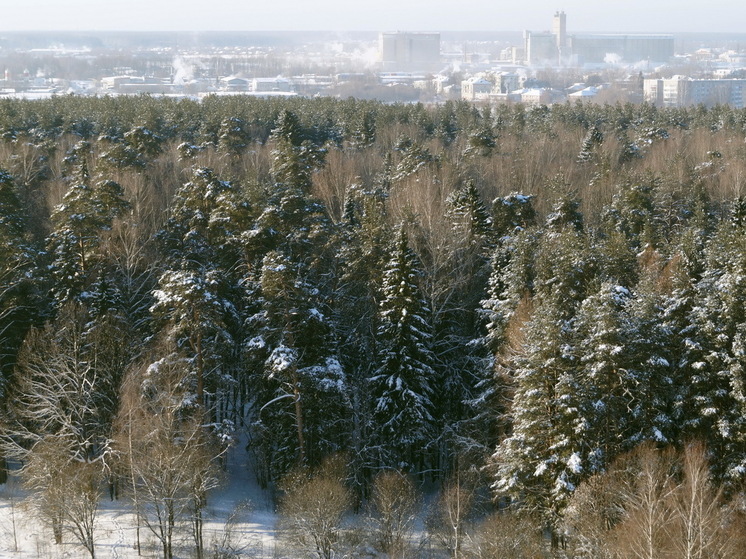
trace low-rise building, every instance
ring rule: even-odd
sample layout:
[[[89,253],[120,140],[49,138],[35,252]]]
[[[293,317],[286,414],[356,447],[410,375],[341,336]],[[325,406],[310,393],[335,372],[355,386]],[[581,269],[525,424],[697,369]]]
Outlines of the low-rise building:
[[[492,82],[480,76],[475,76],[461,82],[461,96],[463,100],[470,101],[487,101],[495,86]]]
[[[279,77],[274,78],[254,78],[252,81],[252,86],[251,90],[254,92],[292,92],[293,90],[292,83],[287,79]]]

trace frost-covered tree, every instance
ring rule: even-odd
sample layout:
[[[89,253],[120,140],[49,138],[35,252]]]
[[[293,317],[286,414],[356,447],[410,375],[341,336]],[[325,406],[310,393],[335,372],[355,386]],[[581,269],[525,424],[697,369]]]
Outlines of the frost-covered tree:
[[[480,129],[470,133],[467,140],[467,146],[464,151],[464,155],[469,156],[477,156],[486,157],[490,156],[497,144],[495,134],[490,126],[485,126]]]
[[[218,133],[218,149],[231,156],[238,156],[247,148],[251,140],[250,134],[246,130],[246,123],[240,118],[235,116],[226,118],[221,122],[220,129]]]
[[[453,192],[448,198],[449,208],[449,215],[454,224],[454,230],[461,235],[465,235],[469,245],[475,244],[488,249],[494,241],[494,235],[492,225],[492,219],[476,187],[474,181],[470,180],[461,188]]]
[[[592,162],[602,144],[604,139],[602,134],[597,125],[593,124],[589,129],[583,140],[578,158],[578,162],[583,164]]]
[[[96,349],[87,338],[89,323],[85,309],[74,303],[68,303],[59,312],[55,320],[43,327],[30,331],[19,354],[15,377],[11,387],[12,399],[5,428],[1,434],[4,450],[24,465],[18,473],[26,486],[31,492],[29,498],[33,508],[42,520],[50,525],[56,542],[61,544],[64,531],[69,528],[93,556],[93,526],[100,489],[94,485],[100,481],[106,468],[111,465],[111,403],[106,396],[112,392],[111,381],[96,361]]]
[[[347,374],[351,417],[351,444],[353,449],[351,471],[357,489],[365,496],[376,462],[370,448],[372,405],[368,380],[377,364],[369,357],[376,354],[377,344],[378,313],[384,269],[388,258],[388,245],[392,230],[387,221],[386,194],[381,187],[368,191],[358,187],[349,187],[346,206],[345,221],[339,230],[335,244],[339,247],[336,254],[338,262],[337,279],[333,294],[334,304],[332,308],[335,331],[340,360]]]
[[[366,110],[357,118],[350,142],[355,149],[362,149],[370,146],[374,144],[376,139],[376,116],[374,111],[370,110]]]
[[[89,175],[85,156],[81,155],[74,181],[64,196],[63,203],[55,207],[51,217],[53,230],[48,239],[49,250],[54,256],[50,269],[55,283],[53,290],[56,299],[61,302],[82,297],[93,279],[98,268],[106,260],[105,247],[105,233],[111,229],[115,219],[123,215],[129,206],[121,186],[112,180],[102,179],[94,182]]]
[[[313,144],[307,136],[298,117],[293,111],[283,110],[278,117],[272,132],[272,137],[275,147],[273,151],[272,172],[275,182],[289,188],[298,189],[307,193],[311,185],[311,177],[313,172],[322,165],[324,158],[324,151]]]
[[[31,331],[25,341],[19,356],[13,387],[12,426],[10,433],[13,437],[13,450],[25,455],[30,445],[48,435],[66,439],[73,458],[79,461],[93,460],[107,452],[110,426],[103,418],[99,392],[108,380],[96,370],[95,349],[86,338],[89,323],[86,311],[80,304],[69,303],[60,310],[55,320]]]
[[[177,191],[171,206],[168,221],[157,235],[171,264],[187,261],[209,268],[221,267],[224,273],[232,272],[237,265],[241,255],[240,236],[241,231],[248,226],[249,209],[247,204],[242,200],[235,186],[231,182],[220,180],[212,169],[197,166],[193,171],[192,178]]]
[[[232,183],[219,179],[211,169],[198,167],[193,170],[192,178],[177,191],[170,210],[170,217],[157,236],[166,254],[167,267],[161,274],[153,294],[155,301],[150,311],[164,336],[171,344],[172,352],[190,361],[194,394],[198,402],[206,406],[212,419],[219,421],[236,419],[233,412],[228,412],[226,403],[234,390],[241,368],[236,344],[242,335],[240,328],[242,304],[240,284],[245,268],[240,234],[248,224],[249,209]]]
[[[0,168],[0,394],[3,394],[3,386],[8,377],[16,355],[25,334],[36,316],[43,313],[44,306],[40,304],[38,291],[39,279],[36,270],[38,251],[28,239],[28,228],[21,202],[16,192],[15,182],[10,174]]]
[[[692,310],[693,335],[688,338],[685,369],[688,392],[684,403],[685,433],[699,437],[706,442],[711,452],[721,458],[712,466],[717,476],[735,484],[742,479],[746,470],[746,453],[743,443],[746,438],[746,425],[743,403],[746,399],[746,376],[743,369],[744,344],[746,340],[746,316],[742,303],[746,293],[746,236],[743,230],[724,220],[708,246],[706,268],[697,287],[699,303]]]
[[[419,286],[420,269],[415,255],[410,247],[406,232],[402,226],[397,233],[391,256],[384,273],[383,296],[380,307],[378,366],[370,380],[372,397],[374,402],[373,419],[374,436],[377,442],[381,465],[395,467],[410,471],[421,471],[425,465],[426,449],[432,442],[433,433],[434,359],[430,348],[431,332],[427,305],[422,296]]]
[[[486,355],[472,398],[467,403],[469,416],[464,426],[471,437],[472,443],[482,447],[490,454],[494,449],[495,442],[501,439],[509,428],[510,395],[513,387],[512,360],[521,347],[525,323],[531,318],[535,273],[535,254],[541,235],[535,228],[525,230],[511,227],[512,233],[503,236],[492,254],[490,275],[488,280],[487,295],[480,303],[484,334],[479,342],[484,348]]]
[[[632,175],[618,186],[611,203],[604,212],[603,218],[609,228],[617,232],[624,234],[631,246],[643,249],[646,245],[655,246],[661,225],[661,217],[658,213],[655,203],[656,190],[660,187],[660,182],[656,176],[640,176]]]
[[[633,384],[629,391],[630,402],[628,413],[630,419],[629,444],[633,445],[645,441],[653,441],[657,444],[669,444],[678,440],[680,427],[676,410],[676,398],[681,388],[677,383],[679,351],[681,339],[665,316],[666,299],[659,291],[657,283],[659,277],[651,275],[643,278],[638,284],[636,292],[627,303],[625,310],[629,320],[626,334],[627,374]]]
[[[518,193],[512,193],[506,196],[496,198],[492,203],[493,226],[498,236],[512,236],[534,225],[536,221],[536,211],[534,207],[534,197]]]
[[[432,154],[429,149],[418,142],[407,137],[402,137],[398,141],[394,149],[400,156],[392,178],[395,180],[401,180],[413,175],[430,165],[438,162],[438,157]]]
[[[263,261],[260,284],[261,309],[250,321],[250,328],[255,335],[247,343],[247,349],[257,361],[263,359],[255,385],[257,411],[254,426],[256,441],[255,450],[260,454],[263,481],[275,480],[297,464],[316,464],[323,456],[343,449],[348,434],[346,392],[346,376],[338,360],[331,335],[331,325],[326,313],[327,306],[321,292],[303,276],[304,267],[273,251],[267,254]]]
[[[138,125],[126,132],[123,137],[125,143],[143,157],[151,159],[159,155],[163,149],[164,138],[146,126]]]
[[[155,303],[151,309],[166,340],[171,343],[175,353],[184,357],[189,364],[189,377],[196,403],[204,407],[209,401],[214,405],[219,391],[227,388],[232,381],[222,358],[233,343],[232,337],[225,327],[226,319],[233,311],[232,305],[220,293],[222,280],[219,271],[192,267],[187,264],[180,270],[166,270],[159,279],[158,288],[154,292]]]
[[[247,359],[255,364],[254,393],[256,397],[254,431],[261,467],[259,472],[263,482],[275,481],[297,463],[316,464],[324,454],[337,451],[346,439],[346,376],[341,367],[334,341],[329,302],[334,273],[330,266],[334,250],[331,242],[331,224],[324,206],[310,196],[311,174],[322,162],[324,153],[309,142],[297,116],[289,111],[283,111],[278,118],[272,134],[273,149],[272,176],[274,184],[268,188],[266,204],[250,229],[243,234],[245,256],[250,272],[250,280],[244,283],[254,302],[253,310],[245,324],[247,334],[244,346]]]
[[[526,326],[526,337],[522,353],[512,361],[515,388],[509,414],[512,421],[512,433],[500,442],[492,458],[495,474],[493,488],[498,495],[510,497],[542,517],[545,524],[556,534],[564,507],[579,481],[583,478],[585,465],[582,460],[584,445],[582,435],[586,428],[581,412],[582,391],[578,376],[578,358],[572,320],[556,299],[547,299],[535,311],[533,320]]]
[[[587,427],[582,411],[582,389],[580,373],[582,351],[578,344],[576,314],[593,277],[594,261],[588,250],[585,237],[571,223],[556,232],[549,232],[542,239],[538,248],[532,316],[523,328],[523,337],[510,360],[505,365],[511,372],[514,393],[508,414],[512,424],[512,433],[500,443],[492,459],[495,469],[495,482],[493,486],[497,493],[514,498],[541,515],[548,526],[555,531],[567,500],[588,467],[583,462],[584,445],[583,434]]]
[[[642,367],[635,371],[633,367],[635,355],[630,354],[631,344],[628,338],[632,331],[626,309],[631,293],[624,287],[609,283],[603,283],[598,291],[584,300],[577,315],[576,326],[579,338],[580,366],[578,373],[578,382],[582,400],[579,407],[579,413],[582,418],[582,432],[576,433],[586,449],[583,455],[583,465],[586,475],[602,472],[616,456],[632,447],[634,415],[645,409],[647,402],[636,401],[643,391],[637,392],[643,383],[635,375]]]

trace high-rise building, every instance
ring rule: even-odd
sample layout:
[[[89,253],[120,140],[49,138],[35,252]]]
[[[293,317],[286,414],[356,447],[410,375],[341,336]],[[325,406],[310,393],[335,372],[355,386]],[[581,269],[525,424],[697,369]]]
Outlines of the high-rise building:
[[[557,47],[561,55],[563,50],[566,46],[567,41],[566,26],[566,15],[564,11],[556,12],[553,18],[552,33],[555,37]]]
[[[559,52],[556,39],[552,33],[546,32],[542,32],[524,31],[526,62],[530,65],[545,65],[556,66],[559,61]]]
[[[436,71],[440,69],[440,33],[432,33],[388,32],[381,32],[379,39],[379,53],[382,70],[389,72]]]

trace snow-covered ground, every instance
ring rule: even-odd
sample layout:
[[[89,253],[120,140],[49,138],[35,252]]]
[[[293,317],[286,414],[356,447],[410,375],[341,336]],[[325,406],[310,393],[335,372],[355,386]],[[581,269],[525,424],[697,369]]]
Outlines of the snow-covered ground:
[[[303,555],[298,549],[288,548],[278,536],[278,516],[269,493],[259,487],[251,469],[245,441],[241,441],[228,452],[224,484],[209,495],[204,527],[205,559],[230,559],[234,557],[245,557],[255,559],[297,559]],[[63,544],[55,546],[51,528],[42,524],[23,508],[24,495],[17,478],[11,476],[9,482],[0,486],[0,559],[84,559],[91,556],[70,533],[66,533]],[[97,559],[119,559],[160,558],[162,554],[155,537],[145,525],[140,527],[141,554],[137,550],[137,519],[129,500],[125,497],[115,501],[110,500],[107,493],[100,503],[95,532],[95,550]],[[366,523],[364,515],[349,515],[340,546],[346,550],[343,555],[351,559],[373,559],[380,557],[371,546],[361,529]],[[439,559],[446,556],[427,536],[421,516],[410,538],[411,556],[426,559]],[[189,525],[179,526],[179,537],[175,539],[174,555],[178,559],[190,559],[194,557],[194,548]],[[218,555],[215,550],[221,546],[226,552]],[[422,510],[423,516],[428,508],[426,504]]]
[[[206,559],[214,557],[213,549],[218,545],[242,551],[240,556],[261,559],[277,557],[275,542],[275,527],[277,518],[270,499],[257,485],[247,466],[246,455],[242,450],[243,445],[239,445],[229,453],[225,484],[209,496],[204,533],[204,539],[207,550]],[[89,557],[88,553],[71,534],[66,534],[63,545],[55,545],[51,529],[41,523],[24,510],[23,493],[16,478],[11,477],[8,483],[0,486],[0,558],[37,559],[68,559]],[[136,517],[127,498],[116,501],[109,500],[107,495],[101,503],[96,526],[96,559],[129,559],[138,557],[136,545],[137,538]],[[154,535],[143,525],[140,529],[141,544],[141,557],[161,557]],[[177,557],[186,559],[192,556],[189,527],[185,526],[180,532],[184,535],[175,551]]]

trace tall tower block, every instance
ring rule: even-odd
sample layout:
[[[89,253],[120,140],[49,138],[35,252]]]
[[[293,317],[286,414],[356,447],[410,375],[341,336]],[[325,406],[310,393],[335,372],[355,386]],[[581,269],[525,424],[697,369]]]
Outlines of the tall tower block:
[[[554,35],[558,49],[560,50],[560,54],[562,54],[562,50],[566,47],[567,38],[566,29],[566,15],[564,11],[559,11],[554,14],[552,25],[552,34]]]

